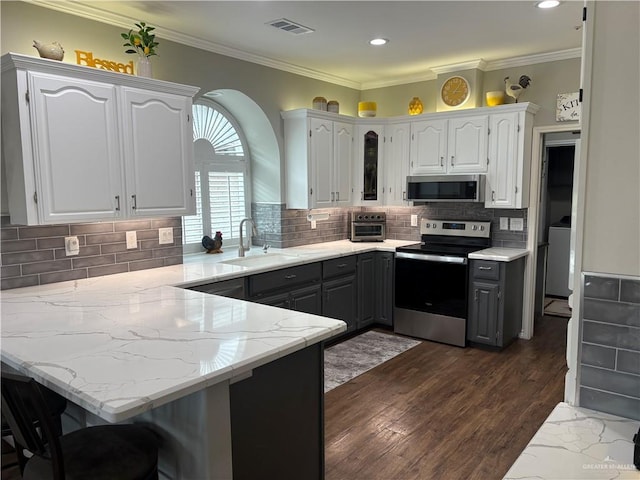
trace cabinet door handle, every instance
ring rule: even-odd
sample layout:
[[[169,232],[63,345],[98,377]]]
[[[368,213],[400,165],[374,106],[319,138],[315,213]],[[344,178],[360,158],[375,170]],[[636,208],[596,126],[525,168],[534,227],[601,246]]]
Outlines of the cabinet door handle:
[[[495,191],[492,190],[492,202],[495,201]]]
[[[492,270],[492,267],[481,266],[480,265],[479,270]]]
[[[454,157],[452,154],[451,159],[451,164],[453,167],[454,163]]]
[[[132,208],[134,211],[137,207],[137,199],[135,194],[131,196],[133,202],[132,207]]]
[[[298,276],[294,274],[289,274],[291,275],[285,275],[284,279],[285,278],[287,280],[295,279]]]
[[[339,192],[336,192],[336,201],[339,201]]]
[[[115,196],[116,204],[116,211],[120,211],[120,196],[118,195]]]
[[[478,289],[475,289],[474,297],[474,301],[477,302],[478,300]]]
[[[361,191],[361,200],[363,200],[363,191]]]
[[[440,164],[442,168],[444,165],[444,156],[441,156],[440,159],[441,161]]]
[[[335,192],[331,192],[331,201],[334,202],[335,200]]]
[[[346,265],[348,264],[345,263],[337,265],[337,268],[344,268],[348,266]]]

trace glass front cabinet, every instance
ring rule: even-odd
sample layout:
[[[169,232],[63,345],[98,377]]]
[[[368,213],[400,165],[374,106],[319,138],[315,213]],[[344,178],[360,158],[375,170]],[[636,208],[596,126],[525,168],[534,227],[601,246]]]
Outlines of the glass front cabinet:
[[[382,191],[383,179],[383,156],[385,140],[383,125],[368,125],[359,125],[357,128],[357,147],[356,160],[354,164],[354,205],[382,205],[384,200]]]

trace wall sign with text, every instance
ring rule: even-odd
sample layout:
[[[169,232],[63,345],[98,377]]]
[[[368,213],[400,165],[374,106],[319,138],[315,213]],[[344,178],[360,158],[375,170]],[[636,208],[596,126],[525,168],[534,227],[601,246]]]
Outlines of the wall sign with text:
[[[557,95],[556,121],[579,121],[580,117],[581,107],[579,99],[579,91],[574,93],[565,93]]]

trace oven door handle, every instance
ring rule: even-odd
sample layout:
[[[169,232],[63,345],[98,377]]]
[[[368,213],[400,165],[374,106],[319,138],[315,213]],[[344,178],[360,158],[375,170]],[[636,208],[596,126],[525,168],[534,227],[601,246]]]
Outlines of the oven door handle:
[[[417,254],[402,252],[396,252],[396,258],[422,261],[426,261],[446,263],[463,264],[467,264],[467,257],[449,256],[442,255],[422,254]]]

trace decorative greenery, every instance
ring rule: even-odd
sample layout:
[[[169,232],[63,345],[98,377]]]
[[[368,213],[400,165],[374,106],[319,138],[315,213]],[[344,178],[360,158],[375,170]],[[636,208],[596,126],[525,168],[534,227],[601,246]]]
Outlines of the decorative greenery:
[[[134,25],[138,27],[138,31],[131,30],[127,33],[121,33],[121,37],[128,41],[122,45],[126,47],[131,47],[126,50],[125,53],[130,54],[137,54],[141,56],[148,57],[157,54],[154,49],[159,45],[155,40],[155,34],[151,33],[156,27],[147,26],[145,22],[141,22]]]

